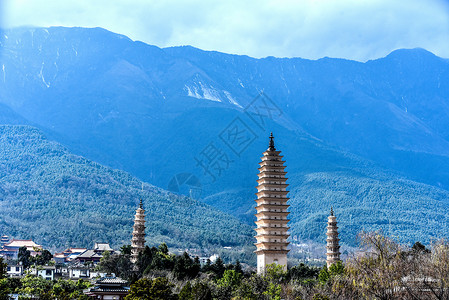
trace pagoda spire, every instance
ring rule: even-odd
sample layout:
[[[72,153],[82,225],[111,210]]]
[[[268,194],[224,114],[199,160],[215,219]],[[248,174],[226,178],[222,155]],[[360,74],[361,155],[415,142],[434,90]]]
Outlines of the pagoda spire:
[[[270,134],[269,140],[270,139],[269,143],[269,147],[268,150],[270,151],[274,151],[276,150],[274,144],[274,137],[272,131]]]
[[[145,242],[145,211],[143,208],[143,202],[141,198],[140,201],[139,206],[136,212],[134,222],[132,237],[131,242],[131,261],[136,264],[139,253],[144,250]]]
[[[326,259],[328,269],[331,265],[340,261],[340,255],[339,248],[340,250],[339,241],[340,241],[338,237],[338,229],[336,217],[334,214],[333,208],[331,206],[331,210],[329,218],[328,216],[327,237],[327,254],[326,252],[327,257],[328,258]]]
[[[274,138],[271,132],[270,138],[269,147],[263,154],[261,159],[258,177],[256,208],[257,212],[256,231],[256,237],[257,271],[260,275],[264,273],[267,265],[274,263],[281,265],[286,269],[287,263],[287,255],[289,242],[287,242],[289,228],[287,224],[289,221],[287,208],[289,208],[287,194],[288,194],[286,180],[287,180],[283,158],[280,154],[282,152],[276,150],[274,144]]]

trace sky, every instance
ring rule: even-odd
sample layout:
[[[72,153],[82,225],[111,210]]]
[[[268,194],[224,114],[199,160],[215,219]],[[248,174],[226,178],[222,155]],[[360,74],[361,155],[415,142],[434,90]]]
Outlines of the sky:
[[[268,56],[316,59],[327,56],[364,61],[385,56],[395,49],[422,47],[442,57],[449,58],[449,0],[254,0],[231,0],[227,1],[201,0],[119,0],[0,0],[0,26],[6,27],[27,26],[67,26],[102,27],[114,32],[126,35],[132,39],[161,47],[189,45],[206,50],[214,50],[227,53],[247,55],[258,58]]]

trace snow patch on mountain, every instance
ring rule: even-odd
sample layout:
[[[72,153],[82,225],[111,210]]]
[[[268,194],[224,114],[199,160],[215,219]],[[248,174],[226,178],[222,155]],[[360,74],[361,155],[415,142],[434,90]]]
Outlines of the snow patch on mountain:
[[[184,90],[187,92],[187,96],[196,98],[201,99],[219,102],[228,102],[240,108],[243,108],[235,99],[230,92],[224,90],[222,91],[218,90],[211,86],[207,86],[200,81],[198,83],[194,83],[190,86],[186,84],[184,86]]]
[[[226,96],[230,102],[231,103],[241,108],[243,108],[232,96],[228,91],[223,91]]]
[[[187,95],[198,99],[202,99],[220,102],[222,102],[219,92],[212,87],[209,87],[205,85],[200,81],[199,83],[196,83],[192,86],[185,85],[185,90],[187,91]]]
[[[47,88],[51,87],[50,86],[50,82],[48,83],[47,83],[43,75],[44,62],[42,62],[42,64],[39,75],[39,79],[40,77],[43,83],[44,83]]]
[[[202,93],[203,91],[203,95],[204,99],[212,100],[213,101],[222,102],[222,100],[220,98],[219,92],[212,87],[209,87],[205,86],[200,82]]]

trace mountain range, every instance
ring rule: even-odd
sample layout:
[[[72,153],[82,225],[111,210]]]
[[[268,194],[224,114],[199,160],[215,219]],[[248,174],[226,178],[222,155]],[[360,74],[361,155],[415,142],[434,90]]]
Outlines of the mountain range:
[[[267,57],[260,59],[197,49],[189,46],[161,48],[136,41],[100,28],[52,28],[20,28],[5,30],[1,33],[0,118],[3,124],[24,124],[38,128],[50,139],[62,144],[73,153],[113,168],[123,170],[152,185],[189,195],[250,225],[254,218],[254,198],[258,164],[261,154],[267,147],[269,133],[273,131],[277,148],[285,155],[290,187],[291,232],[293,239],[323,241],[326,216],[333,205],[346,243],[354,245],[358,231],[383,229],[403,243],[426,242],[448,236],[449,156],[449,61],[422,49],[399,49],[382,58],[366,62],[329,58],[315,60]]]

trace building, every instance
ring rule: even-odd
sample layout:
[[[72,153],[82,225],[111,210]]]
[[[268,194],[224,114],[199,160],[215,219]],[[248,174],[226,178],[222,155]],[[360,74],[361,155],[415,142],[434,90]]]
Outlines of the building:
[[[96,281],[94,287],[89,288],[85,293],[87,295],[95,299],[99,299],[103,300],[110,299],[123,300],[129,292],[130,287],[128,285],[127,281],[123,280],[120,278],[113,276],[107,276],[103,277]]]
[[[56,264],[62,264],[66,263],[66,256],[62,253],[54,253],[53,257],[53,261],[54,260]]]
[[[133,229],[131,244],[131,261],[136,264],[139,253],[144,250],[145,240],[145,211],[143,207],[142,199],[141,198],[139,207],[136,211]]]
[[[93,250],[87,250],[77,256],[76,257],[75,261],[79,262],[80,263],[91,263],[95,264],[99,263],[102,257],[102,254],[97,252]]]
[[[86,248],[69,248],[59,253],[55,253],[53,256],[54,261],[58,264],[62,264],[73,261],[79,255],[87,250]]]
[[[18,259],[18,255],[20,247],[26,247],[29,252],[30,250],[31,256],[37,256],[37,252],[34,250],[36,249],[42,249],[42,246],[37,244],[31,240],[12,239],[9,243],[4,244],[2,249],[0,249],[0,255],[1,255],[7,259]]]
[[[94,244],[94,248],[93,250],[98,253],[102,253],[106,251],[110,252],[110,253],[114,252],[114,249],[111,248],[109,244],[110,243],[96,243]]]
[[[69,268],[68,266],[64,264],[65,265],[56,265],[55,274],[55,279],[62,278],[68,278],[69,276]]]
[[[335,217],[333,209],[331,206],[330,216],[328,217],[327,236],[327,252],[326,254],[327,258],[326,263],[327,261],[327,266],[328,268],[333,264],[339,261],[340,261],[340,254],[339,250],[340,248],[339,244],[338,231],[336,216]]]
[[[23,273],[23,266],[21,265],[14,265],[16,264],[9,265],[8,263],[7,268],[7,275],[10,277],[22,277]]]
[[[56,271],[56,267],[54,266],[39,266],[31,269],[31,273],[35,275],[35,276],[39,276],[47,280],[53,280],[55,279]]]
[[[274,138],[272,134],[270,136],[269,148],[263,154],[262,161],[258,164],[260,165],[258,179],[256,207],[257,213],[256,229],[257,235],[255,236],[257,240],[255,253],[257,254],[257,272],[260,274],[264,273],[266,266],[273,263],[281,265],[286,269],[287,265],[287,255],[289,242],[287,242],[289,228],[286,224],[289,222],[287,209],[288,205],[286,177],[284,162],[281,155],[281,151],[277,151],[274,144]]]
[[[87,267],[79,265],[75,265],[73,266],[69,266],[68,271],[68,277],[71,279],[78,279],[82,278],[86,279],[90,278],[90,269]]]

